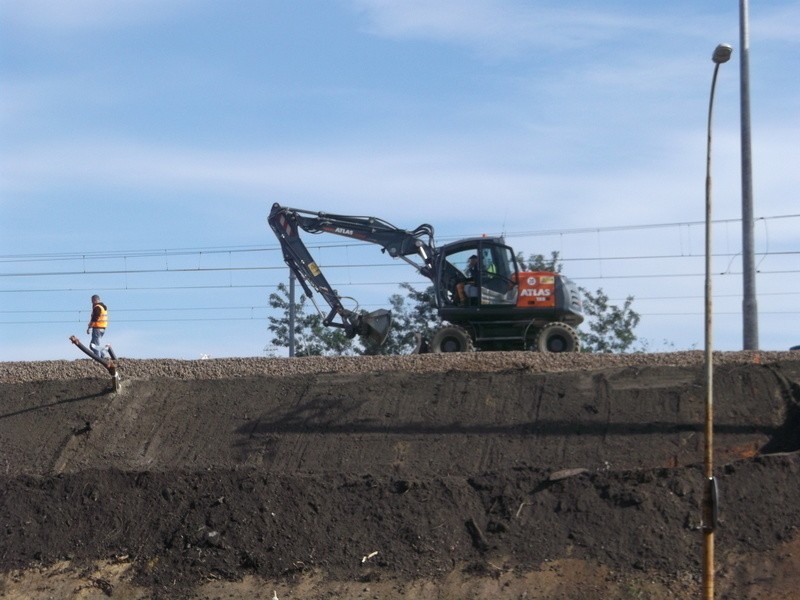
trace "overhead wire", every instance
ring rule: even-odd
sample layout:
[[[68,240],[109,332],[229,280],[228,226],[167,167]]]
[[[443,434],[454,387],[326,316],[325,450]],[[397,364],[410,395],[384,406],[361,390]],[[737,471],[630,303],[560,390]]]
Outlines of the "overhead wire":
[[[280,246],[276,244],[262,245],[242,245],[187,248],[128,250],[75,251],[44,253],[31,253],[7,255],[0,255],[0,262],[20,262],[46,260],[69,260],[88,259],[93,260],[119,258],[137,258],[159,256],[171,256],[192,255],[200,253],[209,254],[268,252],[280,252]],[[704,226],[705,221],[680,221],[675,222],[561,229],[508,232],[499,232],[498,236],[507,238],[520,237],[560,236],[569,235],[632,231],[661,228]],[[305,245],[310,249],[363,246],[371,245],[367,242],[342,241],[310,244]],[[761,217],[754,220],[765,223],[770,220],[800,218],[800,213]],[[480,234],[440,236],[440,240],[463,239],[470,237],[483,237],[485,233]],[[714,219],[711,224],[724,224],[741,222],[741,219]]]
[[[106,291],[164,291],[230,289],[237,290],[255,289],[272,290],[279,288],[277,284],[257,284],[233,283],[233,273],[240,272],[277,271],[285,269],[285,265],[263,265],[233,266],[233,255],[274,253],[281,249],[278,245],[239,245],[187,248],[78,252],[60,252],[11,255],[0,255],[0,265],[78,261],[85,263],[103,260],[123,260],[123,268],[101,268],[63,271],[53,270],[46,271],[0,272],[0,277],[8,281],[18,278],[44,278],[111,275],[125,275],[125,286],[103,286]],[[669,260],[687,260],[704,257],[699,253],[685,252],[681,240],[681,252],[677,254],[670,253],[605,256],[559,257],[559,262],[574,264],[581,263],[606,265],[601,274],[580,276],[570,273],[572,279],[583,282],[588,281],[667,279],[700,277],[704,273],[696,272],[608,274],[608,264],[614,262]],[[349,248],[371,245],[365,242],[344,241],[318,244],[306,244],[310,249],[343,248],[347,259],[345,263],[335,263],[319,266],[325,270],[346,269],[347,282],[331,284],[338,287],[361,286],[387,286],[399,284],[398,280],[353,282],[351,269],[399,267],[407,268],[407,264],[397,262],[352,264],[349,260]],[[616,232],[675,227],[691,232],[691,227],[705,225],[701,220],[668,223],[514,232],[504,232],[507,238],[587,234],[597,235],[601,232]],[[230,277],[227,284],[169,285],[129,285],[128,276],[160,273],[168,274],[187,273],[227,273]],[[0,290],[0,294],[57,293],[83,291],[93,291],[96,287],[39,286],[35,288],[8,287]],[[163,266],[147,268],[129,268],[128,260],[164,258]],[[790,257],[800,254],[798,250],[767,250],[761,254],[760,266],[768,257]],[[204,256],[228,255],[228,266],[201,266]],[[782,269],[760,270],[758,275],[792,275],[800,273],[799,269]],[[177,266],[170,258],[197,256],[196,266],[188,267]],[[212,310],[240,310],[232,307],[205,308],[173,307],[173,311]],[[799,218],[800,213],[759,218],[766,228],[768,220]],[[243,316],[190,319],[177,318],[172,320],[244,320]],[[636,297],[636,300],[690,299],[694,296],[657,297]],[[714,257],[735,259],[739,252],[714,253]],[[740,219],[722,219],[713,222],[721,224],[740,222]],[[424,285],[429,281],[420,277],[409,282]],[[721,275],[740,275],[728,268]],[[3,314],[17,314],[31,311],[2,311]],[[789,291],[782,294],[794,296],[799,293]],[[53,311],[63,314],[75,313],[71,311]],[[142,311],[165,310],[160,309],[137,309]]]

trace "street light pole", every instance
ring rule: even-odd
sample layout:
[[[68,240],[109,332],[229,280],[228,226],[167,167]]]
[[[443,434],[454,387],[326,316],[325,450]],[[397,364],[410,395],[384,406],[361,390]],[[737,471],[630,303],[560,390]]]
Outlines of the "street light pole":
[[[743,313],[743,350],[759,350],[759,343],[754,247],[753,189],[752,177],[749,74],[749,31],[748,4],[747,0],[740,0],[740,99],[741,145],[742,217]]]
[[[708,600],[714,599],[714,533],[717,517],[717,484],[713,474],[713,359],[712,326],[711,240],[712,236],[711,173],[711,151],[713,106],[717,76],[720,64],[729,61],[733,48],[728,44],[718,44],[711,58],[715,64],[710,93],[708,113],[705,200],[705,361],[706,403],[704,457],[704,482],[702,519],[703,541],[703,599]]]

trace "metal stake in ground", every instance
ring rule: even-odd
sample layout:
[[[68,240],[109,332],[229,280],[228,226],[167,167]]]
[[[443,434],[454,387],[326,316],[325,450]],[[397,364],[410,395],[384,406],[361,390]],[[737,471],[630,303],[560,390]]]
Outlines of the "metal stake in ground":
[[[120,377],[117,368],[117,358],[111,346],[110,345],[106,346],[108,352],[111,358],[110,360],[106,360],[99,357],[83,344],[77,337],[73,335],[68,339],[88,356],[103,366],[108,371],[112,378],[112,384],[115,391],[119,391],[120,387]]]

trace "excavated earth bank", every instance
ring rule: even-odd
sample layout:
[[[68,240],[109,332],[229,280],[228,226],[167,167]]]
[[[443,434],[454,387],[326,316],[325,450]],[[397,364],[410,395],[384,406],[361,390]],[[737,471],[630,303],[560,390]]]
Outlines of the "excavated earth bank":
[[[628,355],[546,355],[530,353],[481,353],[419,356],[163,361],[121,359],[122,389],[115,393],[104,369],[90,360],[0,364],[0,597],[5,598],[504,598],[682,598],[701,595],[702,553],[701,514],[705,396],[702,352]],[[800,579],[800,357],[799,353],[716,353],[714,365],[714,462],[720,490],[719,523],[715,536],[716,598],[797,599]]]

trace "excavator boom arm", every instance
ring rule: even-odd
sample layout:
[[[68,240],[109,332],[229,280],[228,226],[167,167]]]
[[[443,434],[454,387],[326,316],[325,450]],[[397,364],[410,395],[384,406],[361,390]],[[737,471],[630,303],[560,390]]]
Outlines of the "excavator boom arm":
[[[433,256],[433,226],[424,223],[412,231],[405,231],[375,217],[338,215],[285,207],[274,203],[269,215],[268,223],[281,244],[284,260],[300,281],[306,295],[312,297],[311,288],[317,291],[331,307],[331,311],[324,321],[324,325],[343,328],[348,336],[363,335],[378,343],[384,342],[391,323],[391,312],[383,310],[364,315],[345,309],[338,293],[331,287],[300,236],[300,229],[309,233],[329,233],[379,245],[389,256],[402,258],[417,268],[424,275],[432,279]],[[408,259],[409,255],[418,255],[423,263],[419,265]],[[334,320],[338,316],[341,322]]]

